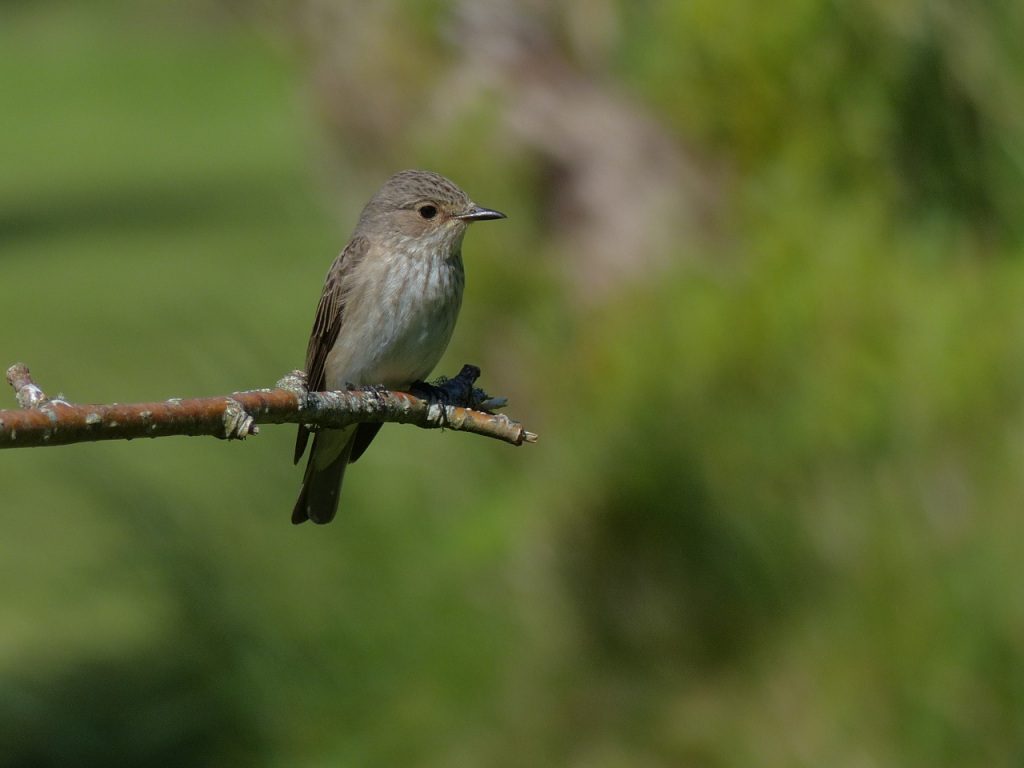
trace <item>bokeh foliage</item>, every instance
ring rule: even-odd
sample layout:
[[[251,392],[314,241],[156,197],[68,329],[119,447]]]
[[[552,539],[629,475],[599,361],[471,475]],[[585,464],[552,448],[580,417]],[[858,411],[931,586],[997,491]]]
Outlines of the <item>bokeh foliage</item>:
[[[557,52],[539,64],[627,100],[688,156],[712,200],[700,234],[670,242],[668,258],[644,261],[588,295],[587,254],[571,252],[566,160],[531,142],[508,117],[515,81],[459,91],[463,3],[54,2],[0,3],[0,147],[0,283],[4,287],[3,364],[25,359],[43,387],[83,402],[213,394],[268,384],[300,362],[322,277],[369,192],[397,167],[432,166],[511,217],[467,236],[468,294],[443,373],[471,360],[543,441],[525,449],[392,426],[346,481],[343,514],[327,529],[287,524],[300,473],[290,465],[292,430],[270,428],[244,445],[182,439],[5,452],[0,459],[0,765],[575,765],[587,767],[705,765],[1017,765],[1024,756],[1024,602],[1020,598],[1024,440],[1024,64],[1021,3],[783,1],[769,9],[749,1],[528,3],[519,10]]]

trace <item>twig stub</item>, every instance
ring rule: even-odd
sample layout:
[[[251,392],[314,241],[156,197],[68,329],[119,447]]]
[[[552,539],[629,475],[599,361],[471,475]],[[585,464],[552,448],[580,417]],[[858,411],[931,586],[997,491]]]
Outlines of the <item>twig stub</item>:
[[[22,409],[36,408],[48,400],[44,392],[32,381],[29,369],[24,363],[15,363],[9,367],[6,373],[7,380],[15,390],[15,396]]]

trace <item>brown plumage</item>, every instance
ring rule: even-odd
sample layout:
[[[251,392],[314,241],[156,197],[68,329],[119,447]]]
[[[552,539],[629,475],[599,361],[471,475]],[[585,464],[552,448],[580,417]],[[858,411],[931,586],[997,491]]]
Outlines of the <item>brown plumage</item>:
[[[365,206],[351,239],[329,269],[307,349],[306,368],[309,391],[341,389],[348,385],[379,385],[400,391],[427,377],[441,357],[451,337],[460,307],[464,281],[461,247],[466,228],[471,221],[505,218],[501,213],[475,205],[455,184],[434,172],[410,170],[393,175]],[[293,524],[308,520],[327,524],[336,514],[341,483],[347,465],[361,456],[380,428],[380,424],[363,424],[339,430],[321,430],[314,435],[301,490],[292,515]],[[305,450],[310,431],[300,425],[295,451],[296,464]]]

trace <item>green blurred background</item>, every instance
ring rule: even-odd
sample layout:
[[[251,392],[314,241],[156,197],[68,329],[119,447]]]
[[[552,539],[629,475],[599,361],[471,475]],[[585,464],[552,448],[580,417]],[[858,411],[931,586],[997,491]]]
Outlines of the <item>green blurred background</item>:
[[[290,464],[294,429],[272,426],[245,444],[182,438],[4,452],[0,460],[0,766],[522,766],[1007,766],[1024,764],[1024,397],[1024,3],[784,0],[770,9],[749,0],[428,1],[92,0],[0,2],[0,365],[25,360],[45,390],[82,402],[152,400],[266,386],[300,363],[323,276],[366,199],[393,170],[424,166],[444,173],[509,220],[473,229],[465,242],[469,282],[461,322],[439,374],[472,361],[542,442],[521,450],[471,436],[391,426],[348,478],[340,518],[327,529],[287,522],[302,472]]]

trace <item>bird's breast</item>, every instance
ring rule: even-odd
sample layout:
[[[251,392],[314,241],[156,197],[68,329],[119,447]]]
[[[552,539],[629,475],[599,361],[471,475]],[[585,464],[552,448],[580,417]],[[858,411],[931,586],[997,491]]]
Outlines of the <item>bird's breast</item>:
[[[377,264],[360,264],[376,268],[366,271],[348,290],[341,333],[327,360],[326,373],[328,386],[383,384],[391,388],[404,388],[414,381],[425,379],[440,360],[452,335],[461,304],[464,276],[461,255],[444,256],[399,248],[384,256]]]

